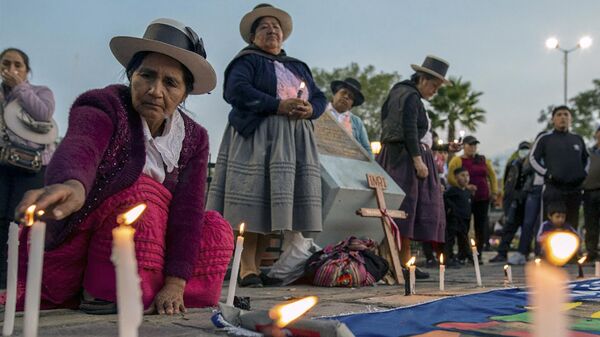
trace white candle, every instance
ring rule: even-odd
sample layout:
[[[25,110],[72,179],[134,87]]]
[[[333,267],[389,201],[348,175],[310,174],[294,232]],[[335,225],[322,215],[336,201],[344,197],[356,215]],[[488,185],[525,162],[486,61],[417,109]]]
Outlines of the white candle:
[[[239,229],[239,236],[237,236],[234,257],[232,264],[232,268],[231,272],[230,279],[226,304],[230,306],[233,306],[234,299],[237,286],[237,282],[239,271],[241,256],[243,249],[244,238],[243,237],[244,227],[244,223],[241,223]]]
[[[3,327],[3,336],[11,336],[14,329],[14,324],[16,305],[17,274],[18,266],[19,229],[18,224],[11,222],[9,227],[8,244],[7,286],[6,293],[5,313]]]
[[[528,263],[526,269],[527,283],[530,289],[530,305],[533,309],[532,317],[533,319],[533,337],[561,337],[569,335],[568,328],[568,316],[563,312],[564,306],[568,299],[566,284],[567,280],[567,274],[559,268],[552,266],[544,262],[538,264],[534,263]]]
[[[477,284],[480,287],[482,287],[482,282],[478,257],[478,252],[477,247],[475,242],[472,238],[471,241],[471,245],[473,258],[476,276]]]
[[[140,282],[135,254],[135,247],[133,239],[135,230],[129,226],[119,226],[112,231],[113,237],[113,246],[111,259],[116,268],[118,318],[119,336],[124,337],[138,337],[138,329],[142,321],[143,313],[142,293],[140,287]]]
[[[116,272],[117,294],[118,322],[119,337],[137,337],[139,326],[141,325],[143,317],[143,309],[142,294],[135,251],[134,235],[135,229],[130,226],[141,214],[144,210],[146,206],[142,204],[135,207],[129,211],[117,217],[118,226],[112,230],[113,240],[113,245],[111,259],[115,267]]]
[[[596,261],[595,264],[595,277],[600,277],[600,261]]]
[[[410,290],[411,294],[416,294],[415,288],[416,286],[416,267],[415,265],[416,257],[413,256],[408,262],[407,265],[409,269],[409,278]]]
[[[512,270],[511,266],[507,264],[507,265],[504,266],[505,275],[506,279],[506,283],[509,285],[512,285],[513,281],[512,276]]]
[[[305,83],[306,82],[302,81],[297,92],[297,98],[301,98],[303,94],[303,90],[305,87]]]
[[[35,205],[28,207],[27,214],[28,220],[27,225],[31,227],[30,232],[30,243],[28,261],[28,266],[26,284],[25,306],[23,326],[23,337],[33,337],[37,336],[39,317],[39,308],[41,296],[41,287],[45,236],[46,222],[38,221],[33,222],[33,212],[35,209]]]
[[[439,275],[439,289],[440,291],[444,291],[445,289],[445,267],[444,263],[443,254],[440,255]]]

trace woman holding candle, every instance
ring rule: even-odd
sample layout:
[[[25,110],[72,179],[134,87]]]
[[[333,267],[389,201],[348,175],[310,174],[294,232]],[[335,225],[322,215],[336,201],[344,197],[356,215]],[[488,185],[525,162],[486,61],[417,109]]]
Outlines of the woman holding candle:
[[[30,59],[24,51],[16,48],[7,48],[0,53],[0,148],[4,148],[3,144],[26,146],[31,149],[39,152],[39,171],[35,172],[8,165],[0,165],[0,289],[6,288],[6,243],[8,238],[9,224],[13,219],[15,208],[27,190],[42,187],[44,183],[44,173],[55,149],[54,143],[56,139],[57,129],[52,120],[55,104],[53,93],[48,87],[44,86],[31,84],[28,79],[31,72]],[[48,131],[45,133],[36,132],[34,128],[30,129],[18,119],[18,112],[21,108],[27,113],[31,126],[39,126],[41,131]]]
[[[313,80],[309,67],[303,62],[287,55],[281,47],[292,31],[292,20],[289,14],[268,4],[260,4],[243,17],[240,24],[240,32],[244,41],[250,44],[236,55],[225,71],[224,98],[232,107],[219,152],[214,178],[208,197],[207,208],[219,211],[232,225],[245,222],[244,245],[240,268],[241,286],[260,287],[273,281],[260,273],[260,257],[267,247],[270,233],[282,231],[317,232],[322,230],[320,165],[311,120],[319,117],[325,109],[326,99]]]
[[[485,158],[485,156],[478,154],[477,147],[480,142],[473,136],[469,135],[464,138],[464,148],[463,155],[453,157],[449,164],[449,170],[450,172],[459,167],[465,167],[469,173],[470,183],[467,188],[474,193],[471,204],[471,211],[474,221],[473,220],[476,238],[477,250],[479,253],[479,264],[483,263],[481,256],[483,249],[487,242],[489,237],[488,228],[488,218],[490,203],[497,196],[498,186],[495,172],[490,160]],[[448,175],[448,179],[449,185],[458,186],[457,180],[452,176]]]
[[[449,66],[446,61],[434,56],[427,56],[422,65],[411,65],[415,72],[410,79],[394,84],[382,108],[382,149],[376,160],[406,193],[400,209],[407,212],[408,218],[395,220],[399,227],[402,239],[400,255],[403,265],[410,259],[410,240],[444,243],[445,229],[444,209],[440,181],[431,150],[457,151],[460,145],[456,143],[441,145],[433,143],[430,119],[421,100],[433,97],[442,85],[450,82],[444,78]],[[417,278],[427,278],[428,274],[417,269]]]
[[[206,130],[187,116],[181,107],[187,96],[205,94],[216,86],[216,75],[207,60],[203,42],[190,27],[171,19],[157,19],[148,26],[143,38],[118,36],[111,39],[110,46],[116,60],[125,67],[130,86],[114,85],[85,93],[76,100],[71,109],[68,130],[47,170],[45,188],[28,192],[16,210],[21,214],[27,206],[34,203],[47,214],[48,228],[42,285],[42,307],[78,307],[82,290],[81,308],[92,313],[107,313],[115,310],[115,272],[110,257],[112,242],[111,230],[117,225],[117,215],[141,202],[147,203],[147,209],[134,225],[136,254],[144,307],[168,314],[184,311],[186,306],[198,307],[216,304],[220,295],[221,285],[232,251],[233,239],[230,227],[216,212],[203,212],[208,153],[208,138]],[[27,256],[19,256],[19,262],[25,265]]]

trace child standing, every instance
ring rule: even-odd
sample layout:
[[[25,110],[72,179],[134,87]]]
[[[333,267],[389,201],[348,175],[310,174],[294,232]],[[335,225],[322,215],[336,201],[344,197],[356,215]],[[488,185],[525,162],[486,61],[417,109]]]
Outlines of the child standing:
[[[470,256],[469,251],[468,232],[471,214],[471,198],[472,194],[467,188],[470,179],[468,171],[462,167],[458,167],[452,172],[457,182],[457,186],[452,186],[444,193],[444,197],[446,216],[445,252],[448,260],[447,264],[450,268],[459,266],[458,260],[463,260]],[[456,241],[458,245],[458,258],[454,253],[454,245]]]

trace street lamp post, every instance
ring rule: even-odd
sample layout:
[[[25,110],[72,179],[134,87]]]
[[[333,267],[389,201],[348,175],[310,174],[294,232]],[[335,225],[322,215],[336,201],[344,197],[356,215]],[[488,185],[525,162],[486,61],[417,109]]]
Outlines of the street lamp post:
[[[592,39],[588,35],[581,38],[576,46],[570,49],[565,49],[560,47],[558,39],[554,37],[548,38],[546,41],[546,47],[549,49],[557,49],[563,53],[564,73],[564,104],[567,105],[568,95],[567,93],[568,89],[568,84],[567,80],[568,74],[568,54],[578,49],[585,49],[590,47],[592,43]]]

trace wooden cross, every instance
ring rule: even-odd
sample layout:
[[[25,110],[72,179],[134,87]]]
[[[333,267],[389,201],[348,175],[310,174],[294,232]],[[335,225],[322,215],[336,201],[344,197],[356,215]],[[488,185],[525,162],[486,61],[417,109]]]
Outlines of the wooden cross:
[[[369,188],[375,189],[378,209],[362,208],[356,211],[356,214],[365,217],[379,217],[381,220],[386,240],[389,247],[391,257],[394,271],[394,275],[397,283],[401,285],[401,280],[403,280],[401,263],[399,256],[399,248],[396,243],[391,224],[388,217],[383,214],[381,210],[385,210],[386,206],[383,192],[387,187],[386,181],[384,177],[378,175],[366,174]],[[391,217],[405,219],[407,216],[404,211],[396,210],[387,210],[387,214]]]

